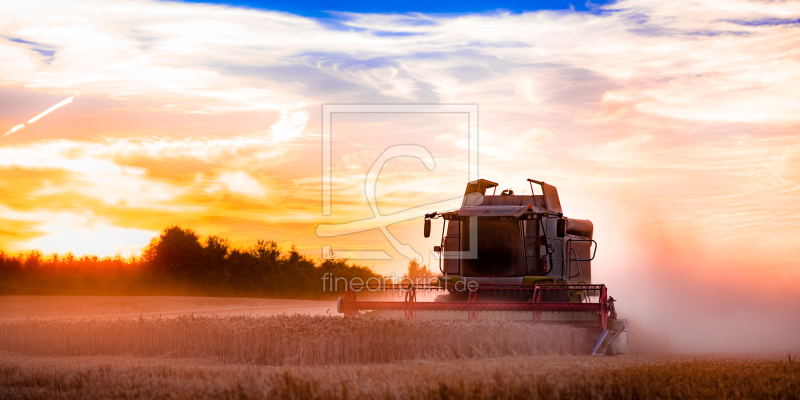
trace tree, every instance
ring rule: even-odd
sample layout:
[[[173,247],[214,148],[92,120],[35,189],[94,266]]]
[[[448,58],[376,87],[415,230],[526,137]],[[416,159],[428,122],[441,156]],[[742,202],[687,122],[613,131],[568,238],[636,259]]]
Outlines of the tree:
[[[277,262],[280,256],[281,252],[276,242],[272,241],[267,241],[259,239],[256,244],[251,248],[250,253],[260,260],[268,260],[273,267]]]
[[[434,273],[426,266],[420,264],[418,260],[415,258],[409,261],[408,268],[408,272],[403,276],[411,279],[415,282],[424,283],[428,283],[431,279],[435,277]]]
[[[151,241],[142,258],[151,263],[156,271],[166,273],[176,278],[184,279],[193,277],[192,273],[196,272],[196,268],[203,260],[204,249],[199,241],[199,237],[192,229],[183,229],[177,226],[173,226],[166,229],[160,237]]]
[[[383,279],[369,267],[349,263],[347,259],[335,257],[332,253],[318,262],[301,254],[294,246],[284,254],[275,242],[261,240],[254,246],[246,248],[233,248],[227,239],[211,235],[201,242],[195,231],[174,226],[164,230],[160,236],[152,240],[141,257],[124,260],[120,257],[99,259],[93,256],[76,257],[68,252],[63,258],[55,255],[45,259],[38,250],[11,258],[0,250],[0,294],[143,295],[174,295],[197,294],[219,296],[254,296],[317,299],[327,299],[338,295],[323,287],[323,279],[342,278],[349,282],[358,277],[363,283]],[[345,286],[340,284],[339,291],[343,291]]]

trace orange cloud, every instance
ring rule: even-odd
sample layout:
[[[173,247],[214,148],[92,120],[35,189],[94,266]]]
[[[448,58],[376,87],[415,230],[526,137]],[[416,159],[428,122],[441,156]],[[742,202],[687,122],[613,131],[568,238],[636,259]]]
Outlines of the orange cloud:
[[[376,115],[333,115],[333,216],[321,217],[321,103],[447,103],[480,105],[480,175],[523,193],[526,178],[541,178],[558,186],[568,215],[595,220],[600,242],[659,248],[658,240],[628,235],[639,224],[655,224],[666,238],[690,237],[704,247],[684,250],[716,262],[731,249],[748,248],[755,254],[770,252],[769,265],[798,269],[788,256],[798,229],[798,142],[800,74],[800,28],[791,23],[800,13],[800,4],[720,1],[663,4],[634,0],[617,2],[599,14],[547,11],[516,14],[497,12],[449,16],[423,15],[342,14],[344,31],[301,16],[223,6],[149,1],[119,4],[101,2],[21,3],[1,9],[5,21],[0,30],[0,94],[14,90],[18,100],[4,102],[0,118],[4,132],[54,103],[42,93],[63,96],[81,90],[81,100],[39,121],[22,135],[9,135],[0,142],[1,189],[0,246],[17,249],[40,245],[45,251],[61,251],[70,230],[96,245],[86,250],[104,254],[141,245],[141,236],[175,223],[194,228],[203,234],[228,235],[240,246],[262,238],[297,244],[308,254],[318,254],[324,244],[336,249],[384,249],[396,259],[375,264],[383,272],[403,270],[405,261],[374,229],[346,236],[318,237],[317,225],[345,223],[374,217],[365,196],[364,177],[377,156],[391,144],[418,144],[431,151],[437,167],[430,172],[417,160],[391,159],[377,181],[377,204],[383,215],[423,209],[462,193],[466,178],[466,123],[460,116]],[[438,242],[419,235],[420,220],[392,220],[389,229],[421,255]],[[90,239],[103,233],[120,238],[118,246]],[[53,49],[52,59],[44,59],[36,49]],[[97,18],[85,19],[85,5],[90,4]]]

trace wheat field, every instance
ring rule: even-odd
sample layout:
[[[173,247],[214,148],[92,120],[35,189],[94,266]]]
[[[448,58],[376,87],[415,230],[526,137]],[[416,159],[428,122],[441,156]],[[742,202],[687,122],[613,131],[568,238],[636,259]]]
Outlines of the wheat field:
[[[0,322],[27,319],[131,319],[160,317],[169,318],[192,314],[196,316],[227,315],[248,315],[263,316],[289,314],[327,315],[336,311],[336,301],[323,301],[280,299],[170,296],[0,296]]]
[[[0,353],[0,399],[70,399],[79,398],[112,399],[152,398],[165,399],[526,399],[800,399],[800,370],[795,359],[749,359],[740,357],[632,356],[606,358],[582,356],[525,356],[431,362],[421,361],[365,365],[309,366],[287,366],[277,367],[233,364],[211,359],[190,359],[123,357],[32,357]]]
[[[247,316],[200,316],[191,314],[174,318],[159,317],[82,319],[0,319],[0,399],[152,399],[376,399],[706,399],[729,398],[764,399],[800,399],[800,369],[794,356],[785,354],[761,356],[706,355],[702,356],[629,354],[615,357],[588,357],[593,335],[582,329],[559,326],[533,325],[508,321],[415,321],[299,315]]]
[[[411,360],[443,360],[521,355],[568,354],[587,354],[593,345],[591,333],[584,329],[561,326],[532,325],[507,321],[484,321],[473,323],[454,321],[419,321],[333,318],[324,316],[285,315],[266,317],[203,317],[185,316],[171,319],[105,320],[23,320],[0,323],[0,350],[20,354],[40,356],[121,356],[211,358],[231,362],[264,365],[311,365],[381,363]]]

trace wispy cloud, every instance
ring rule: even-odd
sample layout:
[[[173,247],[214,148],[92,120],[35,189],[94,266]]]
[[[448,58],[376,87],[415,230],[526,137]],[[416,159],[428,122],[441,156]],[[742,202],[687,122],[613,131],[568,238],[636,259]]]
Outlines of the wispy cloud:
[[[703,235],[702,243],[719,250],[733,243],[771,249],[774,228],[799,234],[800,210],[791,200],[800,189],[797,127],[800,123],[800,23],[800,3],[709,0],[671,3],[625,0],[589,13],[562,11],[444,15],[406,14],[340,14],[336,26],[296,15],[216,5],[148,1],[120,3],[87,0],[74,2],[19,2],[3,8],[0,45],[0,85],[27,93],[81,93],[80,111],[65,127],[48,127],[42,136],[13,135],[0,147],[1,191],[12,214],[0,212],[0,231],[20,233],[19,237],[0,235],[0,246],[27,243],[32,236],[48,237],[42,220],[21,218],[36,209],[74,212],[89,208],[108,225],[151,232],[168,223],[185,223],[208,233],[229,234],[246,243],[257,237],[278,237],[313,247],[322,242],[313,232],[320,217],[320,103],[467,103],[480,105],[481,175],[523,192],[526,178],[540,178],[558,185],[568,214],[593,219],[609,240],[624,241],[631,227],[609,217],[609,210],[621,210],[631,224],[657,217],[663,230],[679,236],[692,232]],[[390,144],[424,144],[436,158],[436,169],[431,172],[408,160],[392,160],[378,180],[378,206],[387,213],[435,202],[461,191],[466,143],[462,119],[412,116],[357,117],[338,115],[334,117],[334,219],[341,221],[370,217],[361,182],[375,157]],[[32,115],[51,105],[26,100],[0,111],[6,135],[23,128],[20,115]],[[422,254],[428,245],[408,223],[391,227]],[[369,233],[342,241],[357,246],[369,246]],[[42,121],[28,132],[48,126]],[[51,52],[45,61],[39,48]]]

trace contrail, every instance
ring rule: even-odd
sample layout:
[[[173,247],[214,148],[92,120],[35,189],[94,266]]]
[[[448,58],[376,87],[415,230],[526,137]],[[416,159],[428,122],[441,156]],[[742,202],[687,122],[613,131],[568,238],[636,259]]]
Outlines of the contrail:
[[[75,95],[68,98],[49,108],[40,114],[31,119],[27,123],[28,125],[32,124],[51,112],[59,108],[72,102],[74,97],[79,96],[79,91]],[[13,127],[12,129],[5,133],[2,137],[4,137],[22,129],[27,125],[24,123]]]

